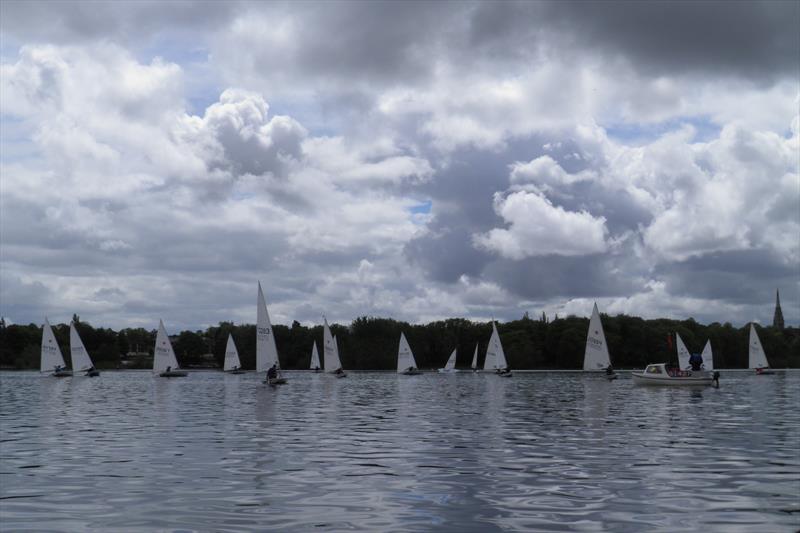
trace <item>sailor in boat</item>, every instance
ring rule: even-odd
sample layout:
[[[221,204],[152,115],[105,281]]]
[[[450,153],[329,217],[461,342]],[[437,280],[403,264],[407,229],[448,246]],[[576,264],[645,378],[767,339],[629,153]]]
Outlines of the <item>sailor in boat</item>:
[[[501,375],[505,374],[509,374],[511,372],[509,368],[501,368],[503,369],[498,369],[496,370],[496,374]]]
[[[318,366],[316,366],[313,370],[315,371],[313,372],[318,372],[320,371],[320,367]],[[338,370],[337,368],[337,372],[338,374],[340,370],[341,372],[341,368],[339,368]]]
[[[343,374],[344,372],[342,368],[340,367],[336,369],[334,372],[334,374],[339,375]],[[318,371],[319,369],[318,367],[314,370]]]
[[[96,371],[94,366],[92,366],[86,370],[86,375],[89,375]]]
[[[615,373],[612,365],[608,365],[608,366],[605,370],[606,375],[609,376],[614,375]]]
[[[408,373],[414,373],[418,372],[418,369],[415,367],[411,366],[406,369],[407,374]]]
[[[689,363],[693,371],[701,371],[703,364],[702,354],[693,354],[690,356]]]
[[[275,364],[274,363],[272,367],[268,369],[267,374],[267,379],[270,380],[277,378],[278,374],[277,373],[277,365]]]
[[[168,373],[171,371],[171,366],[169,366],[167,367],[165,372]]]
[[[56,365],[54,368],[54,372],[57,373],[61,371],[62,369],[63,368],[59,365]]]

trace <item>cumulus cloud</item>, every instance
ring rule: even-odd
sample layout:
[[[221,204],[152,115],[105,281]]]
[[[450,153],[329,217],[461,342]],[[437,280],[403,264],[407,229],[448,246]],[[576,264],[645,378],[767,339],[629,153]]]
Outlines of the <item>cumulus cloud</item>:
[[[0,89],[2,287],[42,288],[34,306],[21,303],[23,291],[0,300],[4,314],[35,318],[47,307],[122,324],[146,324],[154,313],[175,313],[169,323],[193,327],[219,319],[252,320],[252,280],[263,279],[276,320],[317,320],[322,311],[342,321],[364,313],[419,320],[455,315],[517,317],[534,305],[544,310],[601,297],[612,309],[683,316],[695,304],[709,318],[750,319],[777,285],[796,288],[784,296],[786,317],[800,316],[796,283],[798,216],[798,6],[789,2],[642,4],[608,2],[587,8],[558,2],[442,3],[343,2],[309,5],[254,2],[116,2],[112,8],[89,2],[15,2],[0,2],[3,41]]]
[[[493,229],[485,234],[479,234],[474,237],[475,244],[486,249],[491,250],[511,259],[521,259],[527,257],[541,255],[581,255],[604,252],[607,248],[605,238],[607,233],[604,217],[596,218],[584,211],[578,212],[569,212],[559,206],[555,206],[546,198],[539,194],[522,191],[512,193],[505,197],[499,196],[495,197],[495,211],[511,226],[507,229]]]

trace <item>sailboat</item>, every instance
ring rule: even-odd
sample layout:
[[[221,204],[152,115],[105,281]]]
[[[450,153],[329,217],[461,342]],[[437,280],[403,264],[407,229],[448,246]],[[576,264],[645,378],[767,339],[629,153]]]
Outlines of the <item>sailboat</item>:
[[[48,320],[46,319],[43,328],[41,347],[40,372],[53,372],[49,375],[56,377],[67,377],[72,376],[72,371],[66,368],[65,362],[59,346]]]
[[[599,371],[605,371],[607,379],[612,380],[618,377],[611,366],[610,357],[598,308],[595,302],[590,320],[585,349],[583,370],[592,372]]]
[[[338,345],[335,338],[332,335],[326,318],[323,317],[324,321],[323,330],[323,355],[324,369],[326,373],[332,374],[338,378],[346,377],[347,374],[343,370],[338,351]]]
[[[231,333],[230,332],[227,342],[223,367],[224,372],[232,374],[243,374],[245,371],[241,369],[241,365],[238,351]]]
[[[719,388],[719,372],[708,369],[693,370],[690,361],[690,353],[677,332],[676,334],[676,346],[678,354],[679,368],[675,369],[664,363],[649,364],[642,372],[632,372],[631,376],[634,384],[641,385],[693,386],[705,386],[712,385]],[[710,349],[710,343],[706,345]]]
[[[701,354],[703,362],[703,366],[705,370],[714,370],[713,354],[711,345],[708,339]]]
[[[752,322],[751,321],[749,340],[749,369],[755,369],[757,375],[763,375],[774,374],[774,371],[770,369],[768,361],[759,337]]]
[[[96,370],[73,322],[70,322],[70,350],[72,366],[74,372],[85,372],[84,376],[93,377],[99,376],[99,371]]]
[[[264,382],[271,385],[285,384],[288,381],[281,374],[278,356],[277,348],[263,293],[260,283],[258,281],[257,320],[256,359],[256,372],[268,372],[273,366],[276,372],[274,377],[267,377]]]
[[[406,339],[405,335],[401,332],[398,351],[397,368],[397,373],[405,375],[416,375],[421,374],[416,365],[414,356]]]
[[[316,343],[314,340],[313,344],[310,365],[310,369],[316,372],[320,372],[320,361]]]
[[[493,331],[487,347],[487,351],[483,371],[494,369],[496,374],[505,377],[511,377],[512,373],[508,367],[506,359],[497,328],[493,319],[492,324]]]
[[[438,373],[454,373],[458,371],[455,369],[457,349],[454,349],[452,352],[445,365],[444,368],[438,369]]]
[[[184,377],[189,374],[185,371],[180,370],[174,351],[166,331],[162,320],[160,320],[155,343],[154,354],[153,371],[160,377]]]
[[[691,355],[679,334],[680,333],[675,332],[678,361],[678,365],[680,369],[685,370],[692,368],[690,362]]]
[[[472,368],[473,372],[477,372],[478,368],[477,366],[478,348],[478,343],[476,343],[476,344],[471,365],[471,370]]]

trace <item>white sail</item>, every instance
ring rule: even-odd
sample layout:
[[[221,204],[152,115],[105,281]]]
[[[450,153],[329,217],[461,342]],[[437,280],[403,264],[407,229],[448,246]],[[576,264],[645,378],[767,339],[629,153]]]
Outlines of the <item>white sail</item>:
[[[676,332],[676,342],[679,368],[684,370],[692,367],[689,362],[691,355],[689,351],[682,340],[678,332]]]
[[[749,344],[749,368],[753,369],[762,368],[769,368],[769,364],[759,337],[754,327],[753,323],[751,322]]]
[[[258,286],[257,317],[256,361],[256,372],[265,372],[275,364],[280,368],[277,349],[272,327],[268,313],[265,300],[261,286],[259,281]]]
[[[598,308],[595,302],[589,325],[585,349],[583,371],[598,371],[603,370],[611,365],[610,357]]]
[[[320,362],[317,348],[315,340],[313,344],[310,365],[310,369],[312,370],[320,368]]]
[[[153,373],[161,373],[166,371],[169,366],[171,370],[178,370],[179,366],[172,346],[166,331],[162,320],[160,320],[156,338],[154,352]]]
[[[493,330],[487,349],[486,358],[484,364],[484,370],[504,369],[507,368],[507,364],[504,352],[494,320],[492,323]]]
[[[713,354],[711,345],[708,339],[707,342],[703,350],[701,355],[703,362],[703,366],[705,370],[714,370]]]
[[[398,351],[397,368],[397,373],[402,373],[410,368],[415,368],[417,367],[414,356],[406,339],[404,333],[401,332]]]
[[[454,349],[451,354],[446,363],[444,367],[444,370],[454,370],[455,368],[457,353],[457,349]]]
[[[70,349],[72,368],[74,372],[85,372],[94,366],[74,324],[71,321],[70,326]]]
[[[338,348],[335,339],[332,335],[326,318],[324,318],[323,335],[323,359],[325,372],[334,372],[340,368],[342,368],[338,353]]]
[[[57,366],[65,369],[66,365],[59,346],[48,320],[46,319],[43,329],[41,348],[40,372],[52,372]]]
[[[232,334],[229,333],[226,347],[223,371],[229,371],[241,368],[240,358]]]
[[[476,344],[471,365],[471,368],[474,370],[478,369],[477,368],[478,346],[478,343],[476,343]]]

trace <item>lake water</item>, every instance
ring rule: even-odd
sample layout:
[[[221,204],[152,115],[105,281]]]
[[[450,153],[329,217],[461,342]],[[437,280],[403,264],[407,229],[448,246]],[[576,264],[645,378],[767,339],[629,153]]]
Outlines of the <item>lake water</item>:
[[[305,531],[316,530],[407,531],[796,531],[800,525],[800,373],[789,372],[768,376],[723,371],[720,389],[653,388],[634,386],[627,374],[615,382],[578,373],[516,374],[511,380],[480,374],[401,376],[385,373],[353,373],[344,380],[310,373],[288,373],[290,384],[275,388],[264,386],[256,376],[198,372],[173,380],[153,377],[149,372],[105,372],[98,378],[52,378],[33,373],[0,372],[0,530],[99,531]]]

